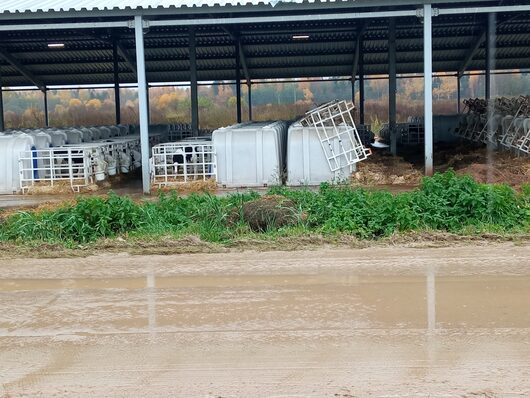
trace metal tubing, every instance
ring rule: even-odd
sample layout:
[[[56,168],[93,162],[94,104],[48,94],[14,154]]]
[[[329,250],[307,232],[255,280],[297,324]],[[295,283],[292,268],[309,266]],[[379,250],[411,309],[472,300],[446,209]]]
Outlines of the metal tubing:
[[[397,130],[396,126],[397,102],[396,93],[397,95],[397,81],[396,58],[396,22],[394,18],[392,18],[389,23],[389,117],[390,143],[390,150],[393,156],[397,156]]]
[[[425,4],[423,8],[424,42],[424,125],[425,137],[424,141],[425,151],[425,174],[430,177],[433,173],[433,125],[432,102],[433,98],[432,89],[432,8],[430,4]]]
[[[142,163],[142,182],[144,194],[149,194],[150,192],[149,148],[148,117],[147,89],[145,63],[144,38],[142,18],[141,16],[136,16],[134,20],[135,39],[137,68],[138,86],[139,112],[140,136]]]
[[[530,11],[530,5],[514,5],[510,6],[501,6],[479,7],[471,7],[439,9],[438,10],[439,15],[454,15],[469,14],[486,13],[509,12],[526,12]]]
[[[190,27],[189,36],[189,48],[190,70],[190,85],[191,105],[191,118],[192,132],[193,136],[198,136],[199,123],[198,104],[198,87],[196,53],[196,44],[195,29]]]
[[[117,126],[121,123],[121,103],[120,99],[119,78],[119,70],[118,49],[118,45],[117,38],[114,38],[113,43],[113,66],[114,86],[115,108],[115,118]]]
[[[149,22],[150,26],[190,26],[213,25],[242,24],[267,23],[305,22],[309,20],[314,21],[350,20],[355,19],[389,18],[390,17],[405,17],[416,16],[416,9],[412,10],[386,11],[377,12],[355,13],[342,13],[298,15],[273,16],[253,17],[218,18],[165,20],[155,20]]]
[[[45,87],[43,91],[44,107],[44,113],[45,123],[45,127],[49,127],[49,123],[48,104],[48,100],[47,91],[48,91]]]
[[[4,25],[0,25],[0,31],[22,31],[35,30],[78,29],[105,28],[122,27],[129,27],[129,21],[117,21],[115,22],[107,22],[65,23],[39,24],[22,24]]]
[[[241,70],[240,47],[240,42],[239,37],[236,37],[235,46],[235,62],[236,66],[235,71],[236,93],[236,103],[237,123],[241,123],[242,119],[241,100]]]

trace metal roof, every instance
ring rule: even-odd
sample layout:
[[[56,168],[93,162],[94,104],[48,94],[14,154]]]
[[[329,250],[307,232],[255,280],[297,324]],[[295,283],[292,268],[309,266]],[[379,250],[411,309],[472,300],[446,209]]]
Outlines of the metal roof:
[[[323,3],[329,4],[334,3],[348,3],[355,6],[373,6],[374,1],[362,0],[237,0],[233,1],[227,0],[114,0],[110,1],[100,0],[88,0],[81,2],[77,0],[49,0],[45,1],[35,0],[3,0],[0,6],[0,13],[7,13],[16,14],[30,12],[94,11],[129,10],[138,9],[147,10],[151,9],[190,8],[203,8],[230,7],[235,8],[255,6],[265,6],[272,7],[289,3],[300,4]],[[377,1],[383,5],[423,4],[424,0],[395,0],[393,1]],[[452,3],[457,2],[456,0],[447,0],[446,3]],[[467,2],[470,3],[481,0],[472,0]]]
[[[386,6],[397,7],[405,5],[415,5],[432,2],[429,0],[238,0],[234,1],[220,0],[93,0],[79,1],[75,0],[3,0],[0,4],[0,17],[3,13],[8,16],[26,16],[23,14],[40,14],[44,13],[67,14],[91,13],[99,16],[104,15],[108,16],[117,15],[116,11],[125,11],[138,10],[145,14],[148,11],[173,10],[186,9],[187,13],[193,10],[199,12],[205,11],[210,12],[215,10],[232,12],[237,11],[246,11],[259,8],[263,10],[272,9],[276,7],[280,9],[291,9],[320,7],[322,4],[327,7],[340,7],[345,6],[357,8],[362,7],[377,7]],[[439,0],[438,3],[463,3],[459,0]],[[494,0],[469,0],[465,3],[486,2]]]
[[[190,8],[203,7],[250,6],[255,5],[269,5],[273,7],[280,3],[301,3],[305,0],[247,0],[239,1],[213,0],[152,0],[148,1],[142,0],[114,0],[110,1],[98,0],[92,0],[80,2],[76,0],[51,0],[47,1],[31,0],[4,0],[0,6],[0,13],[46,12],[94,10],[138,9],[175,8],[192,7]],[[337,1],[349,1],[347,0],[330,0],[330,2]],[[325,2],[328,0],[317,0],[320,2]]]
[[[212,24],[196,28],[198,77],[202,81],[235,79],[235,51],[234,32],[239,35],[251,79],[310,77],[351,76],[353,68],[355,47],[359,32],[363,31],[362,54],[365,75],[388,74],[388,34],[387,19],[322,20],[310,17],[316,12],[310,6],[319,5],[324,12],[332,4],[335,10],[346,10],[350,7],[370,3],[374,6],[385,1],[299,0],[275,4],[273,13],[288,15],[279,9],[282,4],[296,5],[298,14],[308,15],[304,21],[289,22],[248,23],[223,26]],[[119,57],[119,75],[121,83],[133,83],[137,80],[129,64],[135,57],[134,31],[124,27],[109,29],[56,29],[44,31],[30,30],[0,32],[0,70],[3,86],[24,86],[32,83],[13,63],[6,60],[5,54],[46,85],[93,84],[113,83],[113,38],[118,36],[120,45],[126,54]],[[485,31],[485,14],[441,15],[433,18],[433,71],[438,72],[456,72],[460,70],[466,58]],[[189,30],[181,26],[150,26],[145,35],[145,50],[148,82],[190,81],[188,41]],[[498,13],[496,61],[497,69],[530,69],[530,12]],[[417,16],[397,17],[397,73],[421,73],[423,69],[423,26]],[[215,7],[240,5],[252,16],[254,6],[273,5],[273,1],[241,1],[236,3],[217,0],[213,2],[184,0],[170,2],[176,6]],[[37,3],[42,10],[57,10],[57,7],[68,7],[68,2],[56,0],[41,2],[26,0],[3,0],[0,10],[21,10]],[[158,7],[170,3],[166,0],[145,2],[132,0],[127,2],[104,2],[100,0],[90,0],[83,3],[84,7],[114,7],[127,6]],[[485,53],[484,44],[480,44],[467,69],[479,70],[484,68]],[[65,43],[64,49],[50,49],[47,45],[54,42]],[[294,34],[308,34],[308,40],[293,40]],[[88,19],[71,17],[66,22],[86,21]],[[211,14],[205,9],[203,18]],[[485,1],[472,4],[493,4]],[[515,1],[503,3],[521,4]],[[442,0],[438,4],[452,1]],[[413,1],[403,0],[403,4]]]

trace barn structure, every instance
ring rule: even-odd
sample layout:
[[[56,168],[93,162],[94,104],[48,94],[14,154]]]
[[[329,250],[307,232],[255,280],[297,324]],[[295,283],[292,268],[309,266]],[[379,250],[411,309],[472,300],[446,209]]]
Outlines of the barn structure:
[[[247,84],[250,104],[252,83],[260,79],[342,76],[351,78],[353,99],[355,81],[359,81],[361,123],[364,118],[364,76],[369,75],[389,75],[389,120],[391,135],[396,122],[396,79],[399,74],[418,73],[424,75],[425,153],[425,173],[433,172],[432,95],[432,72],[451,72],[458,81],[467,70],[483,70],[486,75],[486,97],[491,96],[491,72],[497,70],[530,68],[530,5],[528,1],[506,0],[313,0],[242,0],[234,1],[172,0],[88,0],[81,2],[69,0],[3,0],[0,5],[0,75],[2,87],[35,86],[43,92],[46,110],[46,93],[51,85],[114,84],[116,104],[116,124],[120,123],[119,86],[126,83],[137,83],[143,164],[148,164],[148,87],[149,83],[191,81],[191,110],[193,131],[197,132],[199,124],[197,84],[201,81],[229,80],[237,83],[237,120],[241,120],[241,84]],[[143,167],[143,190],[149,192],[149,169]],[[2,97],[0,93],[0,132],[3,128]]]

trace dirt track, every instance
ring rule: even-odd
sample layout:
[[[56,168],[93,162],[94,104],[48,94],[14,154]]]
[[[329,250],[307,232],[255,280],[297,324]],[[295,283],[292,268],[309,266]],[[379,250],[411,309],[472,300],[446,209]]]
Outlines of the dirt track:
[[[324,250],[305,252],[238,253],[154,256],[105,255],[83,259],[25,260],[0,260],[0,396],[82,397],[476,397],[530,397],[530,247],[507,244],[430,249],[386,248],[355,250]]]

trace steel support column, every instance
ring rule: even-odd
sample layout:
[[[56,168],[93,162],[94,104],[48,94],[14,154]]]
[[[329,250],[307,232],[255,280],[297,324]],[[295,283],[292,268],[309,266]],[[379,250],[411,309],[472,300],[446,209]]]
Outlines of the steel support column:
[[[394,18],[391,18],[389,24],[389,120],[390,142],[390,147],[391,153],[395,156],[397,153],[397,131],[396,124],[397,102],[396,98],[397,90],[396,52],[396,22]]]
[[[118,126],[121,122],[121,103],[120,99],[119,78],[119,66],[118,43],[117,38],[114,38],[113,43],[113,70],[114,86],[115,108],[115,117],[116,123]]]
[[[193,136],[198,136],[199,124],[198,101],[198,82],[197,73],[196,50],[196,44],[195,29],[190,27],[189,34],[189,48],[190,70],[190,85],[191,105],[191,120],[192,132]]]
[[[495,113],[495,107],[493,99],[496,97],[497,93],[494,79],[492,76],[492,71],[494,71],[496,67],[496,14],[494,13],[489,13],[487,18],[486,49],[486,71],[485,76],[486,82],[485,86],[487,105],[487,120],[492,120]],[[492,138],[487,140],[487,160],[488,164],[494,164],[495,160],[495,145],[494,141],[495,133],[493,123],[488,123],[487,130],[487,136]],[[491,168],[488,168],[486,182],[491,183],[493,178]]]
[[[237,123],[241,123],[242,119],[241,102],[241,70],[240,47],[240,41],[239,36],[236,36],[235,47],[235,70],[236,92],[236,103]]]
[[[144,44],[143,21],[142,16],[135,16],[134,20],[136,55],[137,74],[138,82],[139,117],[141,146],[142,164],[142,181],[143,191],[146,195],[150,193],[149,151],[148,114],[147,87],[146,81],[145,58]]]
[[[424,144],[425,166],[425,174],[430,177],[433,173],[433,112],[432,75],[432,8],[430,4],[425,4],[423,8],[424,45],[424,129],[425,133]]]
[[[359,97],[360,95],[359,102],[359,118],[360,124],[365,124],[365,102],[364,69],[364,64],[363,55],[362,52],[360,56],[359,67]]]
[[[44,109],[44,115],[45,127],[49,127],[49,121],[48,102],[48,94],[47,96],[48,89],[45,87],[43,91]]]
[[[496,30],[496,14],[490,12],[487,19],[486,40],[485,46],[486,44],[485,81],[485,97],[488,102],[491,98],[492,94],[492,82],[493,84],[491,72],[495,69],[495,60]]]
[[[248,94],[248,120],[251,121],[252,121],[252,86],[250,81],[247,82]]]

